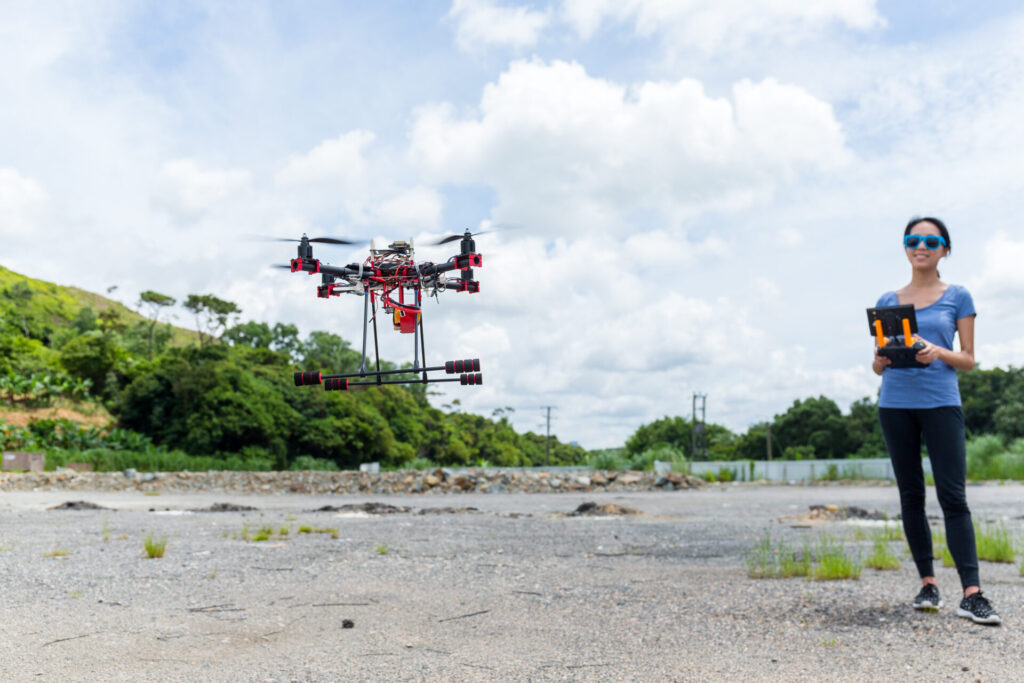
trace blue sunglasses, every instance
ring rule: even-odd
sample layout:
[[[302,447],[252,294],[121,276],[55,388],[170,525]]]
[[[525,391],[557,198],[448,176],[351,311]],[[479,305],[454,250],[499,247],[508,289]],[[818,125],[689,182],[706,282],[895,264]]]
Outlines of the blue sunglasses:
[[[946,246],[946,241],[942,236],[932,235],[923,236],[910,234],[904,236],[904,244],[906,249],[916,249],[923,241],[926,248],[930,250],[938,249],[941,246]]]

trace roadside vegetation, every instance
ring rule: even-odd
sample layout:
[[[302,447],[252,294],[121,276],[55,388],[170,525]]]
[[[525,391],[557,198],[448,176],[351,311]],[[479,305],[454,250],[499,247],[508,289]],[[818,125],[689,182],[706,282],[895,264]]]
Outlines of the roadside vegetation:
[[[687,416],[668,416],[640,426],[621,448],[591,452],[533,432],[519,433],[512,426],[513,407],[500,407],[487,417],[463,412],[458,400],[437,406],[424,385],[377,387],[356,393],[295,388],[290,374],[297,370],[354,371],[361,356],[347,340],[332,332],[314,330],[302,338],[294,325],[244,321],[239,307],[212,294],[190,294],[182,301],[155,291],[140,292],[132,308],[96,294],[25,277],[0,266],[0,449],[45,451],[48,469],[79,461],[99,470],[351,470],[363,462],[378,461],[384,469],[483,466],[585,465],[606,470],[650,470],[657,459],[676,472],[687,472],[693,458],[723,461],[764,459],[769,446],[776,459],[885,457],[875,401],[866,397],[851,404],[846,412],[825,396],[797,400],[785,411],[738,434],[713,422],[704,426],[705,451],[693,454],[693,423]],[[977,369],[959,376],[968,432],[968,472],[971,479],[1024,479],[1024,368]],[[57,417],[5,420],[6,415],[62,406],[110,418],[110,424],[89,426]],[[855,469],[836,466],[818,476],[827,479],[859,478]],[[729,481],[738,475],[725,464],[705,476],[711,481]],[[176,315],[194,322],[196,332],[170,325]],[[744,470],[739,478],[748,481],[753,474]]]

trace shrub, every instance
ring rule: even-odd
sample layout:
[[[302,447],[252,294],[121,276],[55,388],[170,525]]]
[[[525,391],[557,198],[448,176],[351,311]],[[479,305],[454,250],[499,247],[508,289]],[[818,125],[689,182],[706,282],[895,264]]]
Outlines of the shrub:
[[[289,468],[291,471],[301,471],[305,470],[314,471],[340,471],[338,465],[333,461],[320,458],[316,458],[308,455],[301,455],[296,458]]]

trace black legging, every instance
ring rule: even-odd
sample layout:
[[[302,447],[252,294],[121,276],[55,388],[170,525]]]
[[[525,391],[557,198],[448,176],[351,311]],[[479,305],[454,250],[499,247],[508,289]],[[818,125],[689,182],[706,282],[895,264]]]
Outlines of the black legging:
[[[944,514],[947,544],[955,563],[963,587],[980,585],[974,529],[965,494],[966,460],[964,418],[960,406],[946,406],[928,409],[879,408],[880,424],[893,466],[900,494],[903,524],[908,543],[921,577],[934,576],[931,532],[925,512],[925,482],[921,462],[921,440],[927,446],[938,499]]]

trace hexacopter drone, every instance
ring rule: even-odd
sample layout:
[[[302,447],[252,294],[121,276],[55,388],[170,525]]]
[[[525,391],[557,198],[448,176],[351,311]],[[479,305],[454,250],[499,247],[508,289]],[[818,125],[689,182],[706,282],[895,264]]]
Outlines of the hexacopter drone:
[[[423,332],[422,305],[424,291],[435,297],[443,290],[479,293],[479,282],[473,279],[473,268],[482,267],[482,257],[476,250],[473,234],[468,230],[462,235],[453,235],[436,242],[436,246],[460,240],[460,252],[443,263],[414,262],[412,241],[394,241],[384,249],[376,249],[371,240],[369,255],[363,262],[334,267],[313,258],[312,243],[351,245],[358,243],[349,240],[327,237],[292,239],[284,238],[280,241],[299,241],[297,257],[286,266],[277,266],[295,272],[321,275],[321,283],[317,288],[317,296],[321,298],[350,294],[363,296],[362,361],[358,372],[325,375],[319,371],[295,372],[295,386],[323,384],[326,391],[347,390],[351,387],[371,385],[458,382],[462,385],[482,385],[479,359],[453,360],[438,366],[427,367]],[[394,331],[413,335],[414,357],[412,368],[381,370],[377,331],[377,306],[392,317]],[[367,370],[367,338],[372,323],[376,368]],[[442,370],[458,377],[429,377],[428,373]],[[418,374],[416,379],[392,376]],[[454,271],[458,271],[458,277],[448,277]]]

